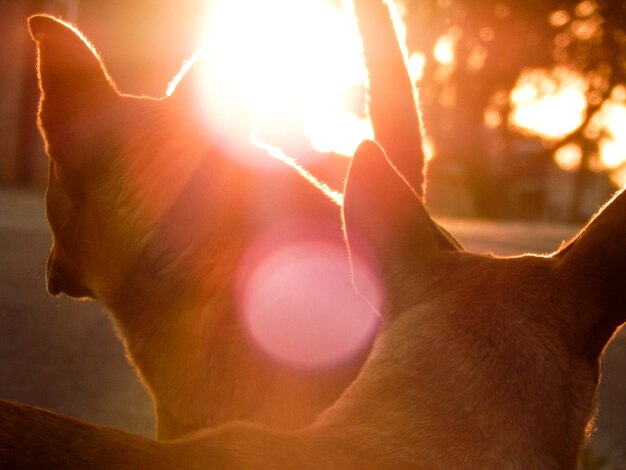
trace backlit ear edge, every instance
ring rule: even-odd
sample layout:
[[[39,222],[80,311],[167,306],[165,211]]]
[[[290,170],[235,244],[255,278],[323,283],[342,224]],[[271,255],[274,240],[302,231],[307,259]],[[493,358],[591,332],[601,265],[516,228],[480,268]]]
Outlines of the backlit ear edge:
[[[416,194],[402,176],[397,173],[379,146],[372,141],[365,141],[358,148],[351,163],[345,187],[343,210],[343,224],[349,248],[353,250],[357,239],[364,243],[384,273],[394,269],[397,264],[418,263],[426,255],[440,250],[432,220]]]
[[[38,123],[46,144],[46,152],[51,158],[67,168],[74,168],[79,166],[88,148],[88,143],[93,136],[104,124],[107,119],[107,107],[116,101],[120,96],[114,83],[110,78],[98,54],[86,38],[72,25],[56,18],[46,15],[35,15],[28,19],[30,33],[37,46],[37,70],[41,95],[38,112]]]
[[[558,260],[557,269],[559,284],[559,292],[565,292],[578,298],[572,305],[575,311],[571,312],[583,329],[582,334],[589,346],[591,355],[597,357],[618,328],[626,322],[626,289],[624,289],[624,273],[626,269],[626,190],[621,190],[597,213],[575,238],[566,244],[552,256]]]

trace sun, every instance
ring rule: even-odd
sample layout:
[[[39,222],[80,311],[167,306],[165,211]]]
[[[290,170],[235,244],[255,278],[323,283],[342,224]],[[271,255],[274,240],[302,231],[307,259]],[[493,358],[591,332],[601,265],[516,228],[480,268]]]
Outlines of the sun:
[[[319,151],[351,155],[363,139],[372,138],[371,124],[365,112],[365,95],[366,73],[359,34],[352,10],[349,6],[328,0],[269,0],[261,2],[257,0],[214,0],[209,7],[199,32],[205,45],[205,52],[208,56],[206,73],[211,77],[204,82],[205,92],[213,96],[212,103],[220,103],[216,96],[235,96],[239,106],[244,106],[255,118],[261,133],[276,134],[287,123],[305,136],[311,146]],[[284,132],[294,131],[286,126]]]

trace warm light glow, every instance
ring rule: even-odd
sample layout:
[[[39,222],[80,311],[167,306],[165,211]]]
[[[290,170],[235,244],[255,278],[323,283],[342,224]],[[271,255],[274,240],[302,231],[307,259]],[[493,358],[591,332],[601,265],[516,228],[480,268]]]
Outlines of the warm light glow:
[[[579,128],[584,121],[587,108],[586,94],[588,84],[580,73],[565,67],[557,67],[551,70],[541,69],[534,69],[522,73],[510,95],[512,110],[509,116],[509,122],[514,128],[549,141],[559,140]]]
[[[507,91],[508,90],[505,90],[501,89],[494,94],[492,98],[494,105],[501,107],[508,105],[509,101],[509,95]]]
[[[434,47],[433,53],[435,58],[440,64],[445,65],[452,65],[455,60],[455,55],[454,51],[455,47],[455,42],[453,38],[449,35],[442,35],[437,41]]]
[[[469,69],[476,71],[480,69],[484,66],[488,54],[487,49],[481,46],[478,46],[473,48],[469,56],[467,63]]]
[[[570,19],[570,15],[564,10],[557,10],[550,14],[549,21],[552,26],[556,27],[560,27],[566,24]]]
[[[578,16],[583,17],[589,16],[596,12],[598,6],[595,1],[589,0],[584,0],[577,5],[575,11]]]
[[[621,167],[610,173],[609,176],[611,180],[615,185],[619,187],[623,187],[626,186],[626,165],[625,167]]]
[[[422,80],[424,74],[424,70],[426,62],[426,56],[421,52],[413,52],[409,57],[407,65],[408,67],[409,74],[414,84]]]
[[[424,135],[423,140],[423,145],[422,145],[426,162],[428,162],[435,158],[437,154],[437,148],[434,140],[428,135]]]
[[[502,124],[502,115],[497,109],[493,108],[487,108],[484,113],[484,121],[485,125],[489,128],[494,129],[498,127]]]
[[[603,21],[601,17],[597,16],[593,16],[588,18],[576,20],[577,21],[572,22],[571,27],[572,32],[576,38],[582,41],[588,41],[600,35]]]
[[[374,308],[380,309],[382,305],[382,291],[380,282],[365,262],[355,254],[351,259],[356,283],[372,304],[372,308],[355,290],[345,247],[341,240],[312,236],[315,230],[302,230],[303,236],[292,237],[286,243],[284,233],[291,230],[282,228],[263,235],[251,248],[242,269],[238,300],[238,307],[248,334],[257,346],[266,354],[293,367],[311,369],[331,367],[353,358],[370,344],[378,328],[379,318]]]
[[[343,194],[340,193],[330,188],[325,182],[321,181],[306,169],[295,159],[286,155],[281,148],[272,145],[265,142],[256,135],[256,133],[253,133],[250,140],[252,144],[261,149],[274,158],[290,166],[295,170],[306,180],[321,191],[331,200],[339,206],[343,205]],[[253,166],[256,163],[250,162],[245,162]],[[264,162],[264,168],[267,166]]]
[[[600,140],[599,144],[601,161],[605,168],[609,170],[617,168],[626,162],[626,147],[624,139],[617,140],[609,137]]]
[[[207,72],[211,79],[202,84],[205,88],[209,82],[213,88],[206,91],[212,103],[219,102],[222,96],[238,96],[238,105],[249,109],[257,120],[257,128],[261,135],[271,126],[283,122],[296,123],[315,149],[322,151],[331,151],[351,155],[363,139],[371,139],[373,135],[369,119],[365,117],[363,97],[366,75],[357,26],[352,11],[330,0],[270,0],[261,2],[257,0],[216,0],[211,3],[201,35],[206,38],[206,53],[210,59]]]
[[[609,170],[614,170],[626,165],[626,88],[622,85],[616,85],[611,92],[610,98],[603,103],[599,111],[594,114],[585,130],[585,137],[599,139],[599,165],[600,169]]]
[[[611,92],[611,99],[620,102],[626,102],[626,86],[622,84],[619,84],[614,87]]]
[[[603,132],[606,136],[601,138],[599,143],[600,157],[601,164],[608,170],[614,170],[618,169],[626,164],[626,105],[622,102],[609,101],[604,104],[599,113],[602,124]],[[614,173],[616,177],[620,175],[624,176],[624,171]],[[619,181],[620,184],[626,181]]]
[[[335,114],[329,114],[322,112],[324,111],[319,109],[317,113],[313,111],[307,114],[302,117],[302,122],[307,130],[307,135],[313,147],[320,152],[334,152],[351,157],[356,148],[363,139],[372,139],[373,133],[371,122],[368,118],[361,118],[350,112],[339,112]]]
[[[582,150],[579,145],[572,143],[561,147],[555,152],[554,157],[555,163],[562,169],[566,171],[574,171],[578,169],[582,160]]]

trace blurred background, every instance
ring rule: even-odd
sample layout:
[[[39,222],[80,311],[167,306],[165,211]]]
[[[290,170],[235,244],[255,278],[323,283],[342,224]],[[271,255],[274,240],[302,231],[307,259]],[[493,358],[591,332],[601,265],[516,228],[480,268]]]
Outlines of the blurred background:
[[[618,0],[406,0],[397,2],[413,78],[420,89],[430,159],[428,204],[438,213],[459,216],[573,222],[584,221],[613,190],[626,182],[626,2]],[[24,19],[33,12],[50,12],[75,23],[97,47],[122,92],[160,96],[182,64],[208,36],[211,54],[227,53],[218,66],[241,89],[243,80],[256,87],[254,94],[265,94],[265,111],[271,98],[273,115],[265,114],[265,122],[293,122],[296,114],[315,149],[351,154],[354,144],[369,132],[364,124],[363,75],[358,69],[358,38],[344,17],[339,18],[340,1],[322,0],[285,1],[215,0],[160,1],[84,0],[1,1],[0,108],[0,184],[8,185],[42,185],[46,164],[34,123],[37,93],[33,70],[34,46],[27,36]],[[343,96],[324,109],[294,109],[310,106],[298,93],[315,99],[332,94]],[[347,143],[330,142],[320,121],[353,136]],[[293,90],[293,82],[301,82],[301,89]]]
[[[0,395],[149,435],[154,425],[148,397],[124,360],[124,353],[99,305],[46,297],[43,280],[43,268],[49,239],[41,201],[48,164],[35,122],[38,93],[34,68],[35,48],[26,30],[26,17],[44,11],[75,23],[96,47],[121,91],[132,94],[162,96],[181,66],[204,41],[214,58],[211,82],[222,95],[244,97],[257,115],[263,137],[298,158],[312,149],[326,158],[346,158],[371,131],[366,115],[365,77],[355,25],[338,0],[0,0],[0,335]],[[556,250],[616,189],[626,183],[626,0],[406,0],[397,2],[399,34],[406,41],[410,72],[419,90],[427,135],[428,173],[428,205],[470,249],[506,254]],[[623,333],[611,344],[603,364],[604,379],[600,394],[600,414],[590,467],[626,469],[626,340]]]

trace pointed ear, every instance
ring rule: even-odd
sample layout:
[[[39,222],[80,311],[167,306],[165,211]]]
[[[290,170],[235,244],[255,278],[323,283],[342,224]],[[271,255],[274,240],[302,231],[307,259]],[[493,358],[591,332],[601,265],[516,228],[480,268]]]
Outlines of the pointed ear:
[[[622,190],[598,212],[583,230],[570,242],[559,250],[554,256],[559,259],[558,270],[562,283],[561,290],[566,290],[576,296],[585,296],[577,299],[575,305],[581,305],[589,308],[581,308],[578,314],[578,319],[584,330],[591,353],[597,357],[616,330],[626,322],[626,290],[624,284],[624,272],[626,272],[626,191]]]
[[[118,97],[117,91],[94,48],[75,27],[58,19],[44,15],[36,15],[29,18],[28,22],[31,35],[37,44],[38,58],[37,66],[41,98],[39,110],[39,124],[46,141],[48,154],[61,163],[71,166],[78,164],[77,160],[83,155],[81,141],[88,142],[89,135],[94,131],[98,120],[102,118],[103,110],[110,102]]]
[[[384,278],[389,279],[393,272],[405,268],[415,270],[419,268],[424,260],[432,254],[439,252],[435,225],[418,197],[405,180],[399,175],[386,158],[382,150],[374,142],[364,141],[357,150],[351,164],[345,187],[343,214],[344,227],[350,251],[359,250],[361,245],[365,245],[364,253],[373,259]]]
[[[369,81],[369,108],[375,139],[381,146],[390,160],[420,197],[424,195],[424,176],[426,164],[423,150],[421,117],[418,110],[413,82],[408,71],[403,50],[394,27],[394,19],[395,7],[392,2],[357,0],[353,2],[363,46],[363,50]]]

